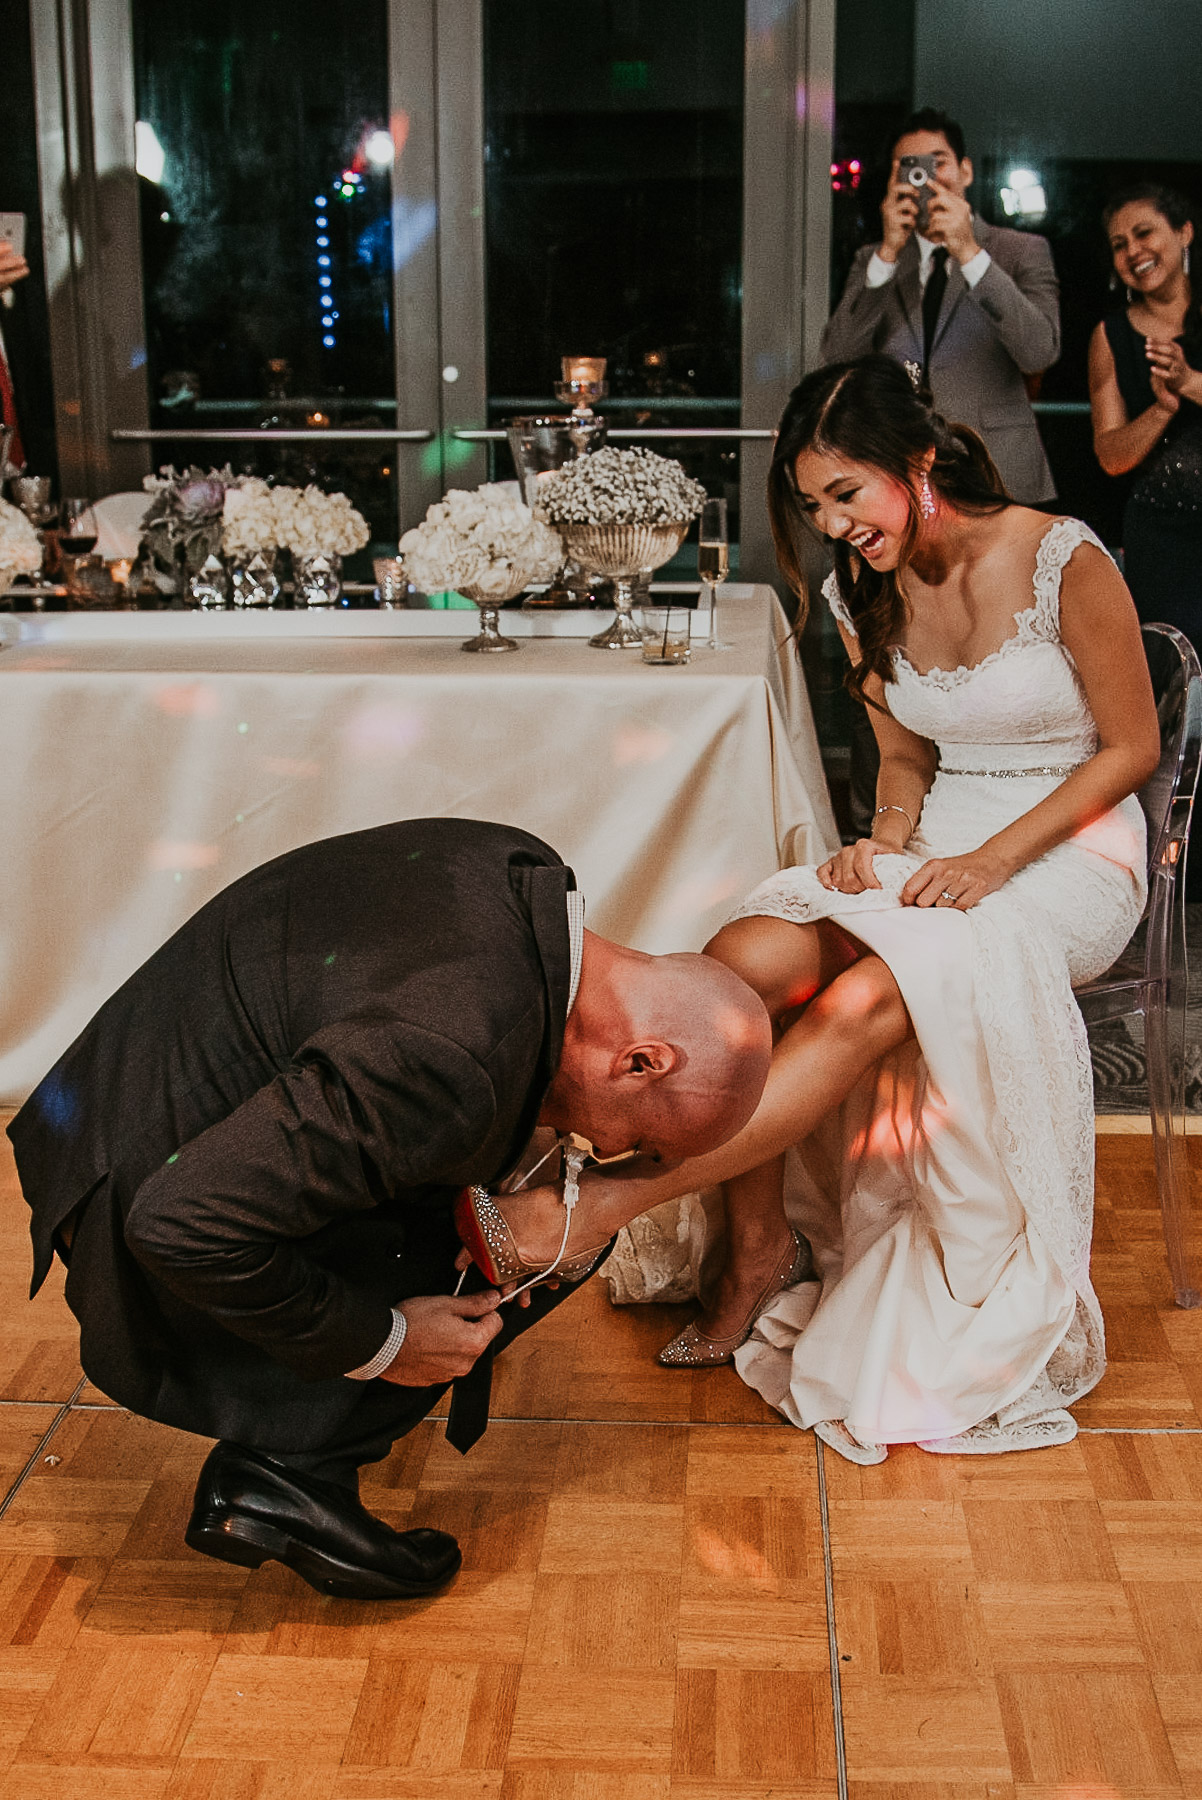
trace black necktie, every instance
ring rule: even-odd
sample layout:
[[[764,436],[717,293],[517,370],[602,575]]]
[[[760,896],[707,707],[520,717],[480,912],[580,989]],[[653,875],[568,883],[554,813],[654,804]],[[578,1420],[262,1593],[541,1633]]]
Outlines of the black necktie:
[[[945,246],[939,246],[934,249],[922,300],[923,338],[923,374],[925,382],[936,327],[947,283],[947,265],[949,252]]]

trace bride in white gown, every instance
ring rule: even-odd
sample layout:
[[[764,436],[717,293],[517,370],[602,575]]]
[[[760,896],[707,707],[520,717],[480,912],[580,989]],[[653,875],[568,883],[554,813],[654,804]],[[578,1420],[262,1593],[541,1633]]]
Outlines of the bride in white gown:
[[[571,1241],[589,1244],[666,1197],[725,1182],[726,1262],[704,1311],[660,1356],[686,1368],[727,1361],[782,1414],[857,1462],[879,1462],[893,1442],[942,1451],[995,1451],[1064,1441],[1076,1431],[1066,1407],[1096,1384],[1104,1367],[1103,1323],[1089,1277],[1093,1166],[1092,1096],[1086,1039],[1071,987],[1105,970],[1129,939],[1144,906],[1144,822],[1133,794],[1158,761],[1157,722],[1134,609],[1116,568],[1087,527],[1009,503],[979,440],[933,415],[898,364],[876,357],[815,372],[793,393],[778,436],[768,496],[783,569],[801,589],[797,536],[806,514],[835,546],[835,573],[825,587],[881,745],[874,833],[817,868],[790,868],[760,884],[708,947],[761,993],[779,1031],[769,1082],[754,1118],[728,1146],[669,1173],[631,1166],[585,1174]],[[526,1259],[559,1242],[554,1189],[505,1205]],[[787,1150],[792,1201],[815,1250],[811,1265],[782,1208]]]

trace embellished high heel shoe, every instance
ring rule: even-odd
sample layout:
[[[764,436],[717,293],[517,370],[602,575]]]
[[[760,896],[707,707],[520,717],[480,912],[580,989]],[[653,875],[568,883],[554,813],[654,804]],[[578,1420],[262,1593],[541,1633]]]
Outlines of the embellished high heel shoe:
[[[549,1280],[579,1281],[586,1276],[607,1247],[605,1243],[566,1259],[565,1254],[573,1212],[578,1196],[579,1169],[584,1156],[574,1150],[565,1151],[564,1195],[565,1219],[559,1251],[548,1263],[531,1264],[522,1257],[503,1213],[487,1190],[477,1184],[464,1189],[456,1200],[453,1217],[458,1235],[474,1261],[493,1285],[521,1284],[505,1297],[512,1300],[516,1293]]]
[[[734,1333],[718,1338],[707,1337],[694,1322],[686,1326],[658,1355],[656,1360],[661,1366],[673,1368],[693,1368],[715,1366],[731,1362],[735,1351],[748,1339],[757,1320],[779,1293],[801,1281],[811,1266],[810,1245],[802,1235],[791,1228],[791,1241],[745,1321]]]

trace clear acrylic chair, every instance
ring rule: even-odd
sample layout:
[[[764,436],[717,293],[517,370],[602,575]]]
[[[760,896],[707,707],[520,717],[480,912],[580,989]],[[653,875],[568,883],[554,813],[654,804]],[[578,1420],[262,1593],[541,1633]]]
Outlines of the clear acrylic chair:
[[[1143,1016],[1147,1081],[1158,1194],[1173,1291],[1177,1306],[1198,1307],[1202,1296],[1190,1282],[1187,1261],[1187,1236],[1192,1200],[1185,1111],[1187,973],[1184,903],[1184,872],[1191,817],[1202,754],[1202,668],[1194,648],[1182,634],[1166,624],[1144,625],[1143,636],[1158,710],[1162,748],[1159,766],[1139,795],[1148,825],[1148,900],[1142,931],[1109,971],[1076,991],[1086,1024],[1137,1013]]]

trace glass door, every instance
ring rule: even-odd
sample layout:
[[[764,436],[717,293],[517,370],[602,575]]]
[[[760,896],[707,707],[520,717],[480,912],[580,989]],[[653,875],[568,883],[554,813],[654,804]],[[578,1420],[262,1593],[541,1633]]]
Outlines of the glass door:
[[[493,426],[516,413],[556,410],[552,387],[565,354],[606,356],[610,396],[601,406],[614,432],[740,426],[742,357],[744,0],[575,0],[487,0],[483,36],[488,419]],[[738,440],[682,437],[657,446],[681,460],[738,514]]]
[[[391,172],[396,153],[388,102],[388,0],[362,0],[352,9],[331,7],[326,0],[262,0],[256,7],[216,0],[199,9],[184,0],[132,0],[136,148],[150,426],[157,430],[305,430],[314,434],[303,442],[268,437],[260,445],[236,439],[224,446],[205,439],[156,445],[156,460],[236,461],[239,468],[293,482],[341,486],[368,519],[377,543],[396,543],[395,445],[370,441],[321,443],[322,431],[394,427],[396,415],[393,350]]]

